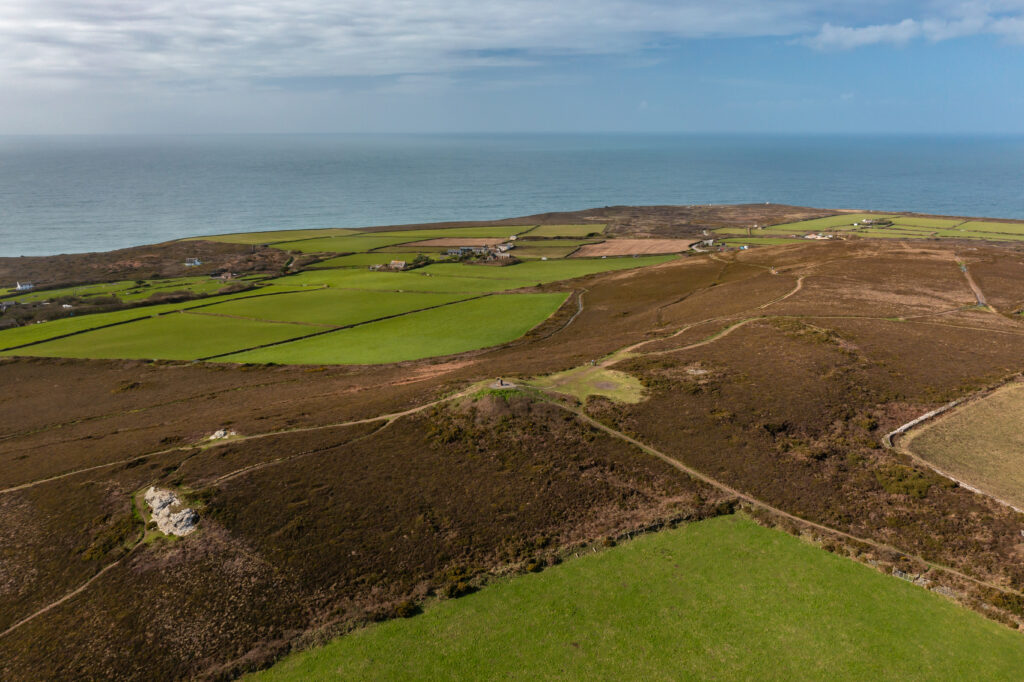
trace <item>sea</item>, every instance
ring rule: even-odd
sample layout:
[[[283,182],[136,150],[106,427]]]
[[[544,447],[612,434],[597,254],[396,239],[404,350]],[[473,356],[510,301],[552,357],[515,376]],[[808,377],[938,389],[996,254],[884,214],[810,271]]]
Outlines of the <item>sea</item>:
[[[757,202],[1024,219],[1024,137],[976,136],[881,136],[550,134],[457,135],[16,136],[0,136],[0,256],[40,255],[107,250],[204,234],[301,228],[356,227],[457,220],[484,220],[613,205],[691,204]]]

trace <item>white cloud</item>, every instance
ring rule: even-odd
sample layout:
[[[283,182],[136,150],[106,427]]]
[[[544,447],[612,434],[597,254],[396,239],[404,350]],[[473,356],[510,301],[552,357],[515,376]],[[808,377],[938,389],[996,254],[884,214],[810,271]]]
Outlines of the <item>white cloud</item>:
[[[523,64],[524,54],[609,53],[633,51],[666,38],[785,35],[809,28],[805,17],[808,0],[765,3],[754,0],[461,0],[290,0],[222,0],[218,2],[182,0],[6,0],[0,4],[0,83],[41,78],[181,81],[205,79],[362,76],[436,73],[471,68]]]
[[[816,35],[802,38],[799,42],[820,50],[843,50],[878,44],[904,45],[917,38],[937,42],[977,35],[995,35],[1019,42],[1024,42],[1024,17],[1020,16],[1024,8],[1024,0],[975,0],[966,2],[936,2],[931,4],[932,15],[920,19],[906,18],[901,21],[860,26],[835,25],[826,21]]]
[[[153,90],[171,84],[178,89],[230,88],[232,83],[272,83],[285,88],[290,80],[310,82],[357,77],[389,77],[390,88],[405,90],[447,85],[449,76],[474,69],[527,68],[559,55],[614,54],[640,65],[657,62],[662,46],[693,38],[780,37],[822,49],[848,49],[877,44],[902,44],[918,39],[937,41],[984,33],[1024,42],[1024,0],[935,0],[913,3],[872,0],[837,0],[824,5],[813,0],[440,0],[80,0],[3,0],[0,4],[0,88],[59,89],[86,84],[95,91]]]
[[[825,23],[817,35],[804,41],[810,46],[819,49],[850,49],[880,43],[904,44],[921,34],[921,25],[913,19],[906,19],[896,24],[884,24],[859,27],[834,26],[829,23]]]

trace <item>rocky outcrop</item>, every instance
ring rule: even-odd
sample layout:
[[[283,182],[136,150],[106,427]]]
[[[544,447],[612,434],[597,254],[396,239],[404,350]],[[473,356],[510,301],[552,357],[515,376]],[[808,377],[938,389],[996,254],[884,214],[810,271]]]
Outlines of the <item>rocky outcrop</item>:
[[[184,536],[195,530],[199,517],[196,511],[190,508],[182,507],[182,502],[173,491],[150,487],[145,494],[145,500],[151,509],[152,518],[161,532],[169,535]]]

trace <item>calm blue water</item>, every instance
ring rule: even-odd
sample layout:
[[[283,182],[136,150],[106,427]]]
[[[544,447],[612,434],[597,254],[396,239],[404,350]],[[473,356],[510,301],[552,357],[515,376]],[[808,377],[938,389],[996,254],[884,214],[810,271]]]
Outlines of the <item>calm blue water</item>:
[[[1024,138],[561,135],[457,136],[274,136],[124,137],[0,137],[0,257],[105,250],[200,234],[292,228],[345,227],[453,220],[493,219],[535,213],[620,204],[683,204],[769,201],[822,207],[869,208],[1024,219]]]

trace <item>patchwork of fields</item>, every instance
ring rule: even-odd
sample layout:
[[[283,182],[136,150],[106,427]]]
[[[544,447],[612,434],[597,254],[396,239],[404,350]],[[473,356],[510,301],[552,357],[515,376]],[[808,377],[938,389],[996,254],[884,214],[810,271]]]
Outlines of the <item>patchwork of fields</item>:
[[[747,228],[722,228],[715,231],[729,245],[762,245],[784,243],[816,233],[829,234],[833,236],[890,239],[911,239],[944,238],[995,241],[1024,241],[1024,223],[1015,223],[992,221],[971,221],[947,218],[931,218],[911,216],[861,213],[848,213],[793,223]],[[877,225],[869,221],[888,221],[892,224]]]
[[[620,547],[572,560],[538,574],[516,577],[460,599],[436,603],[414,618],[387,622],[343,636],[324,647],[293,654],[254,680],[362,679],[479,679],[483,670],[490,679],[818,679],[1017,680],[1024,641],[1018,634],[926,591],[734,515],[638,538]]]
[[[405,244],[424,245],[433,257],[451,243],[467,240],[494,243],[534,227],[481,227],[361,233],[347,229],[227,235],[222,239],[244,244],[272,241],[275,248],[314,253],[349,253],[321,261],[300,273],[243,283],[249,290],[215,297],[226,283],[206,276],[142,282],[128,281],[33,292],[11,299],[23,303],[60,300],[60,296],[115,297],[121,304],[138,303],[156,293],[175,291],[203,297],[195,300],[70,317],[0,332],[0,355],[116,359],[216,360],[229,362],[296,364],[369,364],[397,362],[475,350],[512,341],[547,319],[563,304],[569,293],[503,293],[610,271],[635,268],[665,262],[669,257],[560,260],[586,241],[559,238],[599,233],[604,225],[545,225],[542,237],[532,242],[545,258],[503,267],[442,262],[404,272],[375,272],[366,266],[417,258],[418,252],[391,252]]]
[[[838,235],[901,235],[897,241],[792,239],[793,226],[752,238],[721,232],[729,246],[754,238],[770,248],[672,255],[578,258],[579,247],[626,248],[619,236],[702,239],[703,230],[829,214],[794,206],[622,208],[544,217],[565,225],[501,227],[524,262],[449,260],[399,272],[367,266],[417,257],[409,244],[447,230],[305,231],[273,234],[276,244],[388,245],[361,251],[277,251],[264,234],[225,236],[239,245],[178,243],[159,269],[104,270],[114,283],[40,292],[23,307],[59,312],[54,295],[119,299],[137,307],[74,316],[0,331],[0,433],[0,679],[231,679],[287,659],[262,674],[272,679],[1016,679],[1024,655],[1024,574],[1021,515],[1000,502],[1020,493],[1022,387],[1011,385],[906,435],[912,456],[880,446],[884,434],[922,412],[1016,377],[1024,366],[1020,250],[1006,244],[898,241],[995,229],[942,218],[893,217],[894,226],[842,224],[852,216],[831,216],[814,228]],[[153,486],[173,491],[200,516],[195,532],[175,540],[148,529],[141,494]],[[223,293],[207,275],[226,269],[247,274],[246,290]],[[185,269],[191,249],[221,249],[234,260]],[[184,287],[200,297],[171,303],[148,301],[147,291]],[[63,271],[62,287],[102,261],[98,257]],[[614,222],[611,235],[577,224],[591,216]],[[988,494],[980,494],[929,469],[924,460]],[[472,226],[455,239],[491,239]]]

